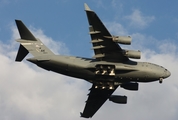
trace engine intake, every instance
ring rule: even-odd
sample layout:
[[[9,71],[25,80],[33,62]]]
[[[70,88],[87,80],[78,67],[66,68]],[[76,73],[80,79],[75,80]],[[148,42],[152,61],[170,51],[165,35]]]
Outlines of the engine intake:
[[[111,101],[115,103],[124,104],[128,103],[127,102],[127,96],[113,95],[111,95],[109,99]]]
[[[138,90],[138,85],[140,84],[136,83],[124,83],[126,84],[121,84],[120,87],[124,88],[124,89],[136,91]]]
[[[123,50],[123,54],[128,57],[130,58],[139,59],[141,58],[141,53],[138,49],[138,51],[132,50]]]

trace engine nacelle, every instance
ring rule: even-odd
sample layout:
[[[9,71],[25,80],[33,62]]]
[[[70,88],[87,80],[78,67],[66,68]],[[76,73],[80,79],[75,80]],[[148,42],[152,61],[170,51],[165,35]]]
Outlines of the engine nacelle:
[[[138,51],[132,50],[123,50],[123,54],[128,57],[130,58],[139,59],[141,58],[141,53],[138,49]]]
[[[130,45],[131,43],[132,38],[129,36],[112,36],[112,40],[117,43],[123,44]]]
[[[124,88],[124,89],[136,91],[138,90],[138,85],[140,84],[136,83],[124,83],[126,84],[121,84],[120,87]]]
[[[115,103],[124,104],[128,103],[127,102],[127,96],[123,96],[115,95],[111,95],[109,99],[111,101]]]
[[[106,38],[112,39],[114,42],[127,45],[130,45],[131,43],[132,38],[129,36],[103,36]]]

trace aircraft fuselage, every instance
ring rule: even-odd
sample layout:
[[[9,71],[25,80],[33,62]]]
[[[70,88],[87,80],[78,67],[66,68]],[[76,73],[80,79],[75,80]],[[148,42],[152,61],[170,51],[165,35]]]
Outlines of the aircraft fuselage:
[[[160,80],[169,76],[170,76],[170,72],[166,69],[161,66],[154,64],[146,62],[137,62],[129,60],[126,62],[122,63],[101,61],[97,61],[97,60],[78,57],[66,56],[57,55],[53,55],[51,56],[38,56],[33,58],[27,59],[29,61],[39,66],[39,67],[65,75],[69,76],[86,80],[93,83],[97,81],[95,79],[103,81],[106,80],[105,78],[110,81],[119,82],[150,82]],[[108,72],[109,69],[109,74]]]

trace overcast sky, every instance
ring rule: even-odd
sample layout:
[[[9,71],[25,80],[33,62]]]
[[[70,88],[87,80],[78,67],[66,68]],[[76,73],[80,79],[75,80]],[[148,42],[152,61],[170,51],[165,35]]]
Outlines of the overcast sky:
[[[88,90],[92,85],[83,80],[65,76],[44,70],[28,62],[24,58],[23,62],[18,63],[14,61],[15,59],[19,44],[15,41],[19,36],[14,20],[19,19],[23,21],[36,37],[41,39],[46,45],[56,53],[64,55],[70,55],[88,57],[92,57],[93,52],[91,48],[87,17],[84,8],[84,3],[87,3],[91,9],[95,11],[112,34],[117,35],[129,35],[133,38],[131,46],[123,46],[121,47],[142,51],[142,56],[140,61],[145,61],[155,63],[163,66],[171,72],[171,76],[163,81],[163,85],[158,82],[146,83],[141,83],[137,92],[129,91],[119,88],[113,93],[116,95],[124,95],[128,96],[128,104],[124,105],[117,104],[107,101],[93,117],[92,120],[106,120],[110,119],[127,120],[177,120],[178,118],[178,82],[177,78],[178,64],[178,17],[177,13],[178,9],[178,0],[167,1],[157,0],[142,1],[138,0],[90,0],[54,0],[50,1],[46,0],[0,0],[0,87],[0,120],[60,120],[77,120],[85,118],[80,118],[80,114],[83,110],[87,99]],[[31,57],[30,54],[27,58]]]

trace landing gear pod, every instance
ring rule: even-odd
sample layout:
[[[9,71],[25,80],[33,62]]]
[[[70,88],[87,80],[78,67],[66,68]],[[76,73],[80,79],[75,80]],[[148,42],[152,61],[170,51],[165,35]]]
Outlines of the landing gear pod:
[[[125,83],[127,84],[122,84],[119,86],[127,90],[138,91],[138,88],[139,84],[137,83]]]

